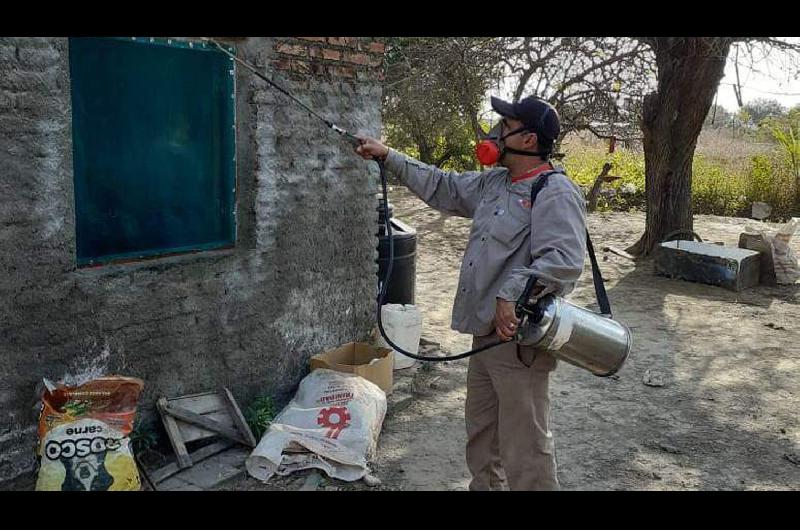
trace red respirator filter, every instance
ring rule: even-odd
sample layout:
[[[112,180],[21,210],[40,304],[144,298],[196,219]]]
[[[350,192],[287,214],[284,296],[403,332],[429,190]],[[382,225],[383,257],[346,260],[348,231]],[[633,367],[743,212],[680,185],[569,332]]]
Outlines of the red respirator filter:
[[[476,145],[475,151],[476,157],[481,164],[482,165],[487,166],[496,164],[500,158],[500,149],[495,142],[488,140],[483,140]]]

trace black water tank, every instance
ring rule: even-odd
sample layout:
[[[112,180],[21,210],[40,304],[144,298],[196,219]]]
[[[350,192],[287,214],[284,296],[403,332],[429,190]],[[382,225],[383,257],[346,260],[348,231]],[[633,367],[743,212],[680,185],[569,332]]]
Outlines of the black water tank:
[[[394,256],[392,272],[386,297],[385,303],[400,304],[414,304],[415,296],[416,254],[416,231],[408,225],[392,217],[391,224],[394,246]],[[379,218],[378,244],[379,256],[378,262],[379,266],[378,276],[379,282],[384,279],[389,261],[389,239],[386,232],[386,214],[381,198],[378,205]],[[387,207],[391,216],[393,210],[390,203]]]

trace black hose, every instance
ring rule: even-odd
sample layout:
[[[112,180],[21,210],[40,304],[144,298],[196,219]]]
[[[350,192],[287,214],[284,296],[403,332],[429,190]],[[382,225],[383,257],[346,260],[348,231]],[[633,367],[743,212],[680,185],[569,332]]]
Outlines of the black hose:
[[[383,161],[375,158],[380,170],[380,176],[382,188],[382,193],[386,215],[386,231],[389,243],[389,257],[387,269],[385,277],[382,282],[377,303],[377,318],[379,331],[386,342],[396,351],[416,360],[434,362],[441,362],[457,360],[468,357],[489,349],[507,343],[505,341],[500,340],[466,352],[450,356],[425,356],[414,354],[405,350],[393,343],[384,330],[382,320],[382,307],[384,304],[389,282],[392,274],[394,255],[394,249],[391,222],[391,216],[388,205],[387,180]]]
[[[389,249],[390,253],[386,276],[382,284],[378,299],[377,317],[379,330],[382,336],[391,347],[402,354],[417,360],[435,362],[458,360],[475,354],[505,343],[501,340],[457,355],[442,357],[434,357],[417,355],[406,351],[392,342],[385,332],[382,322],[382,313],[381,309],[384,304],[386,294],[393,267],[394,249],[391,227],[391,218],[388,208],[387,180],[383,161],[375,158],[380,170],[384,204],[386,205],[386,228],[389,241]],[[220,50],[234,60],[245,67],[258,77],[302,107],[314,117],[322,121],[327,126],[344,137],[354,148],[361,144],[361,140],[355,136],[321,116],[288,91],[264,75],[254,66],[238,57],[227,50],[219,43],[213,39],[206,38]]]

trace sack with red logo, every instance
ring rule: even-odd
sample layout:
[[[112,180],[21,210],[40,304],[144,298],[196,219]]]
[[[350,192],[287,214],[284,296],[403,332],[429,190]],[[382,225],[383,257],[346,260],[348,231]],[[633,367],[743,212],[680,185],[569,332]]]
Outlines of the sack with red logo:
[[[302,380],[295,396],[276,418],[246,461],[247,472],[253,477],[266,482],[275,474],[286,475],[299,470],[311,468],[321,469],[330,477],[348,481],[360,480],[369,472],[367,462],[374,454],[387,406],[386,395],[377,385],[359,376],[326,369],[316,369]]]

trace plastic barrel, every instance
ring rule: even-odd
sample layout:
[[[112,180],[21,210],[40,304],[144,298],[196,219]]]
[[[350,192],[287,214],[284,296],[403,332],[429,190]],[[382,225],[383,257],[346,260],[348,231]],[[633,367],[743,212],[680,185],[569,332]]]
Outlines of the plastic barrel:
[[[385,301],[386,304],[415,304],[416,249],[417,237],[415,229],[396,219],[391,219],[394,244],[394,258],[392,272]],[[378,274],[379,283],[385,277],[389,261],[389,240],[385,228],[385,215],[381,206],[379,206],[380,217],[378,250],[379,255],[378,262],[379,267]],[[392,211],[390,204],[388,211]]]

